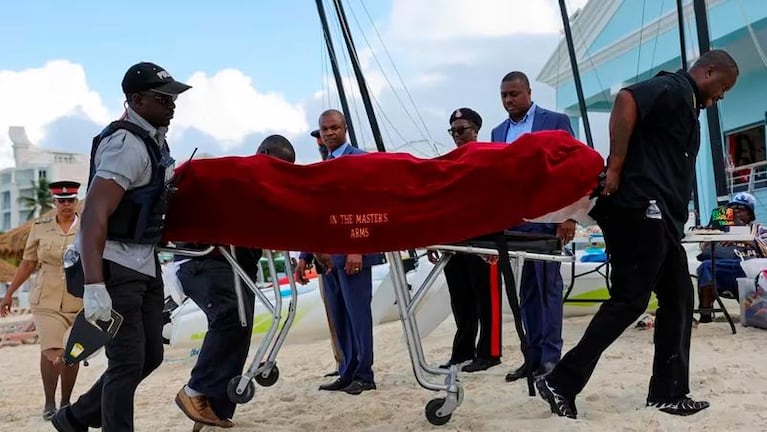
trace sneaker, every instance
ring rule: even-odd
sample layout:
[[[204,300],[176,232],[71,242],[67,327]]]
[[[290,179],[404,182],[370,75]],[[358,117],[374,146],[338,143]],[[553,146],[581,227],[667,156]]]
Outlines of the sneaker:
[[[577,410],[574,403],[574,400],[559,393],[547,382],[546,378],[542,378],[534,382],[542,399],[548,402],[552,413],[556,414],[561,417],[565,417],[575,419],[577,418]]]
[[[661,401],[647,401],[647,407],[655,408],[665,413],[681,416],[687,416],[692,415],[709,407],[711,405],[706,401],[695,401],[688,397],[685,397],[680,399],[665,402]]]

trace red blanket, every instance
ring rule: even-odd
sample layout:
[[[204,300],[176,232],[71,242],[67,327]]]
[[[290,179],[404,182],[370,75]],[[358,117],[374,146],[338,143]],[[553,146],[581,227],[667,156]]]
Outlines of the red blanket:
[[[165,240],[227,244],[248,247],[333,253],[366,253],[398,250],[456,242],[498,231],[564,207],[589,194],[597,184],[604,163],[600,155],[564,132],[539,132],[522,136],[513,144],[470,143],[438,158],[420,159],[406,153],[374,153],[344,157],[307,165],[295,165],[264,155],[193,160],[179,167],[176,172],[178,190],[171,201],[164,234]]]

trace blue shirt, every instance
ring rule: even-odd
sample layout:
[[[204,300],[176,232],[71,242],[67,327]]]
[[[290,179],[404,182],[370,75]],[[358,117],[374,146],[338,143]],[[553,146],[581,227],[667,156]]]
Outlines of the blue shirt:
[[[511,143],[525,133],[531,133],[533,125],[536,107],[534,102],[520,121],[516,122],[510,118],[509,121],[509,127],[507,132],[506,141],[507,143]]]
[[[346,150],[346,149],[351,145],[347,142],[338,147],[330,153],[328,158],[336,158],[342,156]]]

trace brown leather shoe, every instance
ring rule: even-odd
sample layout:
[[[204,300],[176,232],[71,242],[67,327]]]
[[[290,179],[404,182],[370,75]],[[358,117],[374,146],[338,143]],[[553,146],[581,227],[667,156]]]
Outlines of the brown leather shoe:
[[[196,422],[213,426],[221,426],[223,422],[213,411],[209,405],[207,397],[203,395],[200,396],[190,397],[183,388],[177,393],[175,400],[177,405],[187,417]]]

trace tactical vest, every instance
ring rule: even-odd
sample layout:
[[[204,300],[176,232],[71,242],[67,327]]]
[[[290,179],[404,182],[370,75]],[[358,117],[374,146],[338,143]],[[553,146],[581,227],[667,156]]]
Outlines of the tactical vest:
[[[171,168],[174,162],[169,153],[167,146],[161,149],[146,130],[135,124],[127,121],[115,121],[110,124],[97,136],[93,138],[90,163],[89,189],[95,174],[95,157],[99,144],[106,138],[118,130],[124,129],[138,137],[144,143],[150,159],[151,171],[151,178],[148,184],[134,189],[127,190],[113,213],[109,218],[107,225],[107,239],[126,243],[147,244],[156,244],[160,242],[169,197],[173,189],[172,184],[165,181],[166,170]]]

